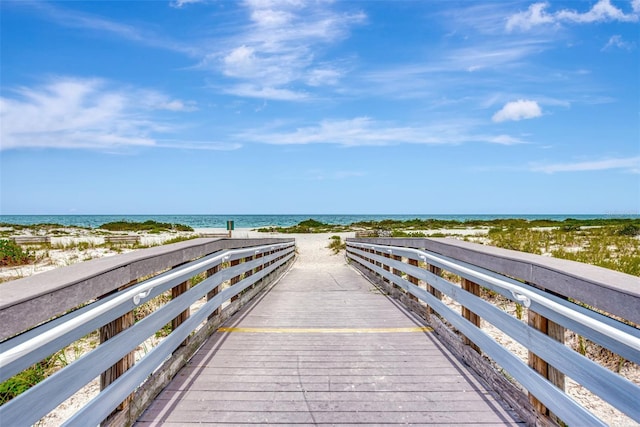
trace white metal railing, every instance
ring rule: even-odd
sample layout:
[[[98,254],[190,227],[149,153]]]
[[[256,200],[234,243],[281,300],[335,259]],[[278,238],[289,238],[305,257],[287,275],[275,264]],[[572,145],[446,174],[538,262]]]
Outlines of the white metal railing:
[[[0,407],[0,424],[10,426],[32,425],[77,391],[127,355],[166,324],[176,318],[198,300],[207,297],[207,302],[175,328],[169,335],[68,420],[65,425],[98,425],[132,393],[205,321],[224,304],[284,265],[295,256],[295,242],[271,244],[237,249],[222,250],[180,266],[76,310],[15,337],[0,343],[0,382],[5,380],[62,349],[69,344],[129,312],[148,301],[201,273],[215,271],[201,282],[178,295],[149,315],[116,335],[35,386]],[[220,289],[221,285],[233,278],[238,281],[225,289]]]
[[[552,366],[573,379],[633,419],[640,422],[640,387],[632,382],[594,362],[536,329],[524,323],[476,295],[416,264],[430,265],[452,273],[472,282],[492,290],[564,327],[572,330],[634,363],[640,363],[640,330],[549,293],[493,271],[422,249],[347,240],[347,258],[424,302],[504,369],[559,418],[570,425],[607,425],[572,399],[562,390],[532,369],[523,361],[500,345],[476,325],[444,303],[431,292],[409,281],[409,277],[417,278],[460,304],[496,327]]]

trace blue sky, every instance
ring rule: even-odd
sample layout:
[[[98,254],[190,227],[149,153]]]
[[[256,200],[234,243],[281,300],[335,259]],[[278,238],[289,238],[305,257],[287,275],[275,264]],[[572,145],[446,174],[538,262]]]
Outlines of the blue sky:
[[[525,214],[548,213],[639,214],[640,206],[640,1],[369,1],[224,1],[220,0],[39,2],[3,0],[1,4],[0,99],[0,214],[285,214],[328,213],[413,214]]]

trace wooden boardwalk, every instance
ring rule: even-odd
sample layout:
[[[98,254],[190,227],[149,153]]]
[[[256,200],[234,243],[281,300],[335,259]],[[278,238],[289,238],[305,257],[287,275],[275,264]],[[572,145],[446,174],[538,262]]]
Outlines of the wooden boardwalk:
[[[277,424],[299,425],[396,424],[431,425],[521,425],[518,419],[500,403],[464,365],[455,359],[421,323],[374,287],[345,263],[342,257],[327,255],[326,263],[306,262],[302,256],[283,279],[255,302],[239,313],[209,340],[158,397],[137,422],[137,426],[157,425],[180,426],[194,424],[262,425]]]

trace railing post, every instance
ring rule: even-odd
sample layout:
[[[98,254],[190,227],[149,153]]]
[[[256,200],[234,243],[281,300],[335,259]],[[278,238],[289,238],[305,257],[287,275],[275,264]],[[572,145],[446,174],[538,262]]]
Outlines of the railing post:
[[[408,281],[412,284],[416,286],[420,287],[420,281],[418,278],[408,274],[407,277]],[[429,315],[432,311],[428,303],[425,307],[424,316],[425,320],[429,323]],[[419,264],[418,260],[409,258],[408,263],[409,265],[418,267],[420,265]]]
[[[389,265],[385,263],[382,267],[385,271],[391,271],[391,269]],[[382,254],[384,258],[386,258],[390,259],[391,257],[392,256],[388,253],[386,252]],[[392,282],[388,279],[383,277],[383,280],[388,283],[390,283]],[[398,287],[394,284],[392,284],[393,289]]]
[[[477,327],[480,328],[481,320],[479,316],[464,306],[462,306],[462,314],[464,318],[468,320]],[[480,286],[477,284],[467,279],[462,278],[462,289],[466,290],[474,295],[479,297],[480,293]],[[479,347],[466,337],[464,337],[464,343],[472,348],[479,353],[481,352]]]
[[[546,318],[535,311],[528,309],[528,325],[558,341],[564,343],[564,338],[565,328]],[[565,391],[565,377],[563,373],[556,369],[534,353],[529,350],[529,366],[560,389]],[[537,411],[541,414],[554,418],[555,416],[533,395],[529,392],[529,400]]]
[[[176,329],[185,321],[190,317],[190,308],[188,308],[179,314],[176,318],[172,319],[171,326],[172,331]],[[171,296],[173,300],[185,292],[189,290],[189,280],[181,283],[171,289]],[[185,346],[188,342],[188,338],[182,342],[180,346]],[[184,264],[181,264],[173,267],[174,269],[179,267]]]
[[[437,299],[442,300],[442,293],[431,285],[427,284],[427,291],[436,297]],[[429,271],[433,274],[439,277],[441,277],[441,268],[437,267],[438,266],[429,265]],[[428,315],[429,314],[433,314],[436,312],[429,306],[427,310]]]
[[[256,273],[262,270],[264,266],[264,264],[259,264],[255,269],[255,271]],[[259,258],[263,258],[265,253],[261,252],[257,254],[255,258],[257,259]]]
[[[220,285],[218,285],[209,292],[207,294],[207,301],[209,301],[215,297],[220,291]],[[206,271],[206,276],[207,278],[212,276],[219,272],[221,265],[216,265],[216,266]],[[210,320],[215,317],[219,315],[221,311],[220,307],[218,307],[209,315],[208,319]]]
[[[402,271],[399,270],[395,268],[393,268],[393,274],[400,277],[402,276]],[[410,293],[408,293],[409,299],[418,303],[418,298],[414,295]],[[402,257],[398,255],[392,255],[392,259],[396,261],[402,261]]]
[[[241,275],[238,275],[231,278],[230,283],[231,287],[237,283],[241,280]],[[238,265],[241,263],[241,259],[235,259],[237,260],[232,260],[230,263],[230,267],[233,267]],[[239,295],[235,295],[231,298],[231,303],[239,298]]]
[[[176,318],[172,319],[172,331],[179,327],[185,320],[187,320],[190,315],[190,309],[187,309],[179,314]],[[172,290],[172,299],[176,298],[189,289],[189,281],[185,281],[176,286]]]
[[[247,270],[244,274],[244,278],[246,278],[252,275],[253,273],[253,269],[249,269],[251,270]],[[255,259],[255,256],[254,255],[244,258],[243,262],[249,262]],[[251,286],[252,289],[255,285],[255,284]]]
[[[125,356],[101,374],[100,379],[100,390],[103,390],[134,365],[135,361],[135,352],[130,352]],[[99,331],[100,339],[100,343],[103,343],[117,335],[134,324],[135,320],[134,312],[131,311],[101,327]],[[119,405],[116,411],[121,411],[126,409],[131,401],[132,395],[130,395]],[[136,284],[138,280],[134,280],[129,283],[121,287],[116,291],[120,291]]]
[[[362,248],[363,251],[367,253],[373,253],[373,250],[370,248]],[[371,258],[367,257],[363,257],[368,263],[372,263],[373,265],[374,261]],[[371,271],[373,270],[367,266],[364,267],[368,270]]]

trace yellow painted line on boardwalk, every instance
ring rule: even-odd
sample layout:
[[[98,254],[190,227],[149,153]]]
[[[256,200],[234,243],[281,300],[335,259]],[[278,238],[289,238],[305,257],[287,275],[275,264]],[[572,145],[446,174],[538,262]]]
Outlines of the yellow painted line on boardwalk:
[[[390,328],[259,328],[223,327],[218,329],[218,332],[249,333],[269,333],[292,334],[300,333],[307,334],[320,333],[318,334],[329,333],[333,334],[340,333],[398,333],[425,332],[431,332],[434,330],[429,327],[412,327]]]

